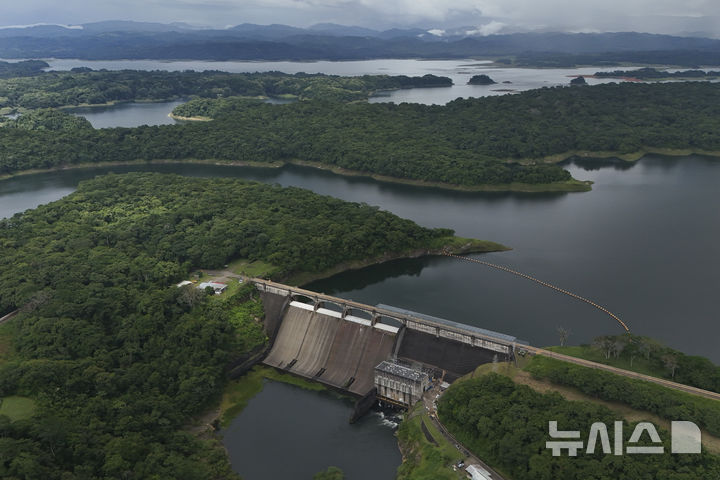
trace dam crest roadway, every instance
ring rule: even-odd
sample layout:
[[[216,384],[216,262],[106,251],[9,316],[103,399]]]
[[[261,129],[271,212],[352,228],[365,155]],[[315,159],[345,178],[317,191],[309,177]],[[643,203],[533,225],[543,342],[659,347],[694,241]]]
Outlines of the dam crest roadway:
[[[513,336],[382,304],[375,306],[368,305],[258,278],[247,278],[243,280],[253,283],[261,295],[265,311],[265,328],[270,340],[269,352],[262,362],[278,369],[325,384],[335,389],[361,397],[375,396],[375,368],[385,360],[413,368],[450,382],[473,371],[481,364],[500,361],[514,361],[518,354],[541,355],[595,369],[650,382],[674,389],[720,401],[720,394],[659,378],[633,372],[535,347]]]

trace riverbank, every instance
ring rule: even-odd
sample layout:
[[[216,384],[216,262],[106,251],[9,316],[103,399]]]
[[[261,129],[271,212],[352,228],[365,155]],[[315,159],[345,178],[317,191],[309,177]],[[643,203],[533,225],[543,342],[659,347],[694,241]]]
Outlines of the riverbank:
[[[171,113],[168,114],[168,117],[174,120],[181,121],[189,121],[208,122],[214,120],[210,117],[196,116],[188,117],[176,115],[171,112]]]
[[[286,163],[295,165],[325,170],[339,175],[371,178],[381,182],[443,189],[467,192],[516,192],[535,193],[558,192],[581,192],[590,191],[592,182],[573,179],[565,182],[560,182],[540,184],[513,183],[507,184],[483,184],[471,186],[458,185],[442,182],[420,180],[401,178],[366,172],[313,162],[298,160],[292,160]]]
[[[311,273],[303,272],[289,275],[278,279],[280,283],[297,286],[305,285],[314,281],[324,279],[346,271],[355,270],[395,260],[414,258],[426,256],[442,256],[446,252],[458,255],[476,253],[483,253],[505,251],[511,250],[511,248],[495,242],[457,237],[438,238],[430,248],[408,250],[403,252],[391,253],[369,259],[344,262],[321,272]]]
[[[311,391],[329,391],[327,387],[318,382],[313,382],[288,373],[283,373],[271,367],[257,365],[250,371],[238,379],[229,381],[224,389],[217,412],[216,418],[219,422],[219,426],[223,428],[227,427],[234,417],[240,414],[252,398],[262,391],[264,384],[266,380],[276,381],[296,386]]]
[[[534,193],[553,192],[582,192],[591,190],[592,182],[574,180],[549,184],[523,184],[519,183],[491,185],[486,184],[470,187],[438,182],[431,182],[391,177],[335,167],[311,162],[305,162],[297,160],[288,161],[264,162],[240,161],[222,161],[215,159],[202,159],[188,158],[183,160],[169,159],[147,160],[134,160],[111,162],[84,163],[52,167],[44,169],[31,169],[0,175],[1,180],[23,175],[28,175],[58,171],[98,167],[164,164],[190,164],[268,168],[279,168],[289,164],[329,171],[338,175],[370,178],[381,182],[468,192],[530,192]]]
[[[720,158],[720,151],[691,149],[643,148],[645,149],[630,153],[623,153],[608,151],[572,151],[545,157],[540,160],[545,163],[560,163],[575,158],[603,160],[614,159],[618,159],[628,162],[635,162],[649,155],[655,155],[675,157],[695,155]],[[508,161],[517,161],[515,160],[505,160]]]
[[[448,183],[398,178],[354,170],[312,162],[298,160],[267,162],[239,161],[222,161],[215,159],[204,159],[189,158],[183,159],[134,160],[111,162],[84,163],[58,166],[42,169],[29,169],[0,175],[0,180],[21,176],[67,170],[115,166],[149,165],[158,164],[190,164],[266,168],[280,168],[287,165],[293,165],[328,171],[342,176],[370,178],[380,182],[407,185],[473,193],[479,192],[562,193],[591,191],[593,182],[573,179],[566,182],[543,184],[533,184],[517,183],[490,185],[462,186]],[[576,158],[604,160],[609,159],[618,159],[628,162],[635,162],[648,155],[658,155],[676,157],[695,155],[720,158],[720,151],[712,151],[693,149],[644,149],[637,152],[624,154],[607,151],[590,152],[586,151],[573,151],[546,157],[536,161],[547,163],[559,163]],[[532,163],[537,160],[517,160],[505,159],[506,162]],[[178,119],[186,119],[192,117],[171,117]]]

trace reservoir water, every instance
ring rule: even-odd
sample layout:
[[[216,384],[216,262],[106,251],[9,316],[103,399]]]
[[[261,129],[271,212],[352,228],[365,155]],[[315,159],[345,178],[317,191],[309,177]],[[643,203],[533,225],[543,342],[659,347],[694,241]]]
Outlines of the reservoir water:
[[[427,74],[450,77],[454,83],[453,87],[439,88],[422,88],[392,91],[371,98],[369,102],[407,102],[431,104],[443,104],[458,98],[479,97],[504,94],[551,86],[568,85],[573,76],[590,75],[599,71],[611,71],[618,68],[593,66],[577,68],[563,68],[543,69],[496,67],[490,61],[478,60],[428,60],[394,59],[332,62],[328,61],[308,62],[249,62],[231,61],[223,62],[199,61],[123,60],[93,61],[73,59],[47,59],[50,70],[69,70],[76,67],[86,66],[95,69],[120,70],[124,69],[177,71],[192,70],[198,71],[217,70],[238,73],[279,71],[292,74],[301,72],[348,76],[371,75],[397,75],[420,76]],[[487,74],[498,83],[492,85],[467,85],[468,80],[476,74]],[[594,84],[621,81],[616,79],[599,79],[587,78],[588,84]]]
[[[704,355],[720,363],[720,354],[716,347],[720,329],[714,296],[720,287],[717,266],[720,262],[720,189],[720,160],[694,156],[670,159],[651,155],[634,164],[591,161],[566,166],[576,178],[595,181],[592,192],[567,194],[467,193],[382,183],[362,177],[347,178],[315,169],[291,166],[277,169],[172,164],[97,168],[21,176],[0,182],[0,216],[6,216],[67,195],[81,180],[110,171],[121,172],[139,170],[175,172],[185,175],[237,177],[301,187],[347,200],[375,205],[429,227],[451,227],[461,236],[496,240],[514,249],[508,252],[479,255],[486,260],[519,270],[598,302],[623,319],[634,333],[652,336],[688,353]],[[371,304],[385,303],[511,334],[540,346],[558,343],[557,326],[571,329],[570,343],[587,342],[597,335],[623,332],[615,321],[607,315],[580,302],[523,279],[496,270],[448,258],[435,257],[392,262],[346,273],[311,284],[310,288]]]
[[[70,112],[76,115],[82,116],[89,120],[94,128],[125,127],[135,127],[143,125],[161,125],[178,123],[168,116],[176,106],[186,102],[186,100],[176,100],[176,101],[152,103],[137,103],[139,102],[126,103],[105,107],[92,107],[72,109]]]

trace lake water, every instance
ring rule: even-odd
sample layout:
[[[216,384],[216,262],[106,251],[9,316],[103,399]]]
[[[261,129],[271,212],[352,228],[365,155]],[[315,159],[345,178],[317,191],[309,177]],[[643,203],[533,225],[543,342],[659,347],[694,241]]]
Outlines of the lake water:
[[[590,75],[598,71],[612,71],[618,68],[592,67],[556,69],[500,68],[492,66],[492,62],[485,60],[429,60],[393,59],[335,62],[326,61],[310,62],[239,62],[132,60],[95,61],[72,59],[47,59],[50,70],[69,70],[76,67],[87,66],[94,69],[120,70],[124,69],[177,71],[192,70],[198,71],[217,70],[237,73],[279,71],[292,74],[302,72],[349,76],[370,75],[397,75],[420,76],[427,74],[450,77],[454,83],[453,87],[408,89],[384,93],[380,96],[371,98],[369,102],[407,102],[431,104],[443,104],[458,98],[479,97],[504,94],[551,86],[568,85],[573,76]],[[477,74],[488,74],[498,84],[485,86],[467,85],[468,79]],[[613,79],[587,79],[589,84],[606,83],[621,80]]]
[[[373,204],[426,226],[455,228],[457,235],[494,240],[514,248],[510,251],[476,256],[526,273],[598,302],[623,319],[634,333],[653,336],[681,350],[720,361],[720,352],[716,349],[720,328],[714,296],[720,287],[720,275],[715,267],[720,263],[720,160],[701,157],[667,158],[649,156],[633,165],[596,162],[566,166],[576,178],[595,181],[592,192],[566,194],[466,193],[383,183],[360,177],[347,178],[315,169],[292,166],[274,169],[194,165],[152,165],[71,170],[0,180],[0,216],[6,216],[67,195],[80,180],[111,171],[146,170],[196,176],[240,177],[271,183],[299,186],[347,200]],[[511,334],[540,346],[558,343],[557,326],[571,329],[570,343],[586,342],[597,335],[623,332],[613,318],[585,304],[524,279],[478,265],[449,258],[437,257],[392,262],[346,273],[312,284],[310,288],[370,304],[385,303]]]
[[[401,457],[396,440],[393,436],[393,427],[377,413],[370,413],[351,426],[348,421],[353,411],[352,401],[340,400],[327,392],[316,392],[303,390],[298,387],[276,382],[266,382],[263,391],[250,400],[243,412],[221,433],[232,463],[240,475],[246,480],[273,479],[287,479],[310,480],[314,475],[330,466],[336,466],[343,470],[347,480],[392,480],[401,461]]]
[[[175,107],[186,102],[186,100],[176,100],[176,101],[152,103],[126,103],[105,107],[97,107],[79,108],[69,111],[76,115],[84,117],[89,120],[94,128],[125,127],[135,127],[143,125],[161,125],[178,123],[168,116]]]
[[[404,89],[380,93],[369,99],[370,103],[394,102],[399,103],[445,104],[458,98],[481,97],[508,94],[537,88],[568,85],[573,76],[590,75],[598,71],[615,70],[607,67],[591,67],[559,69],[501,68],[493,67],[491,61],[463,60],[379,60],[336,62],[325,61],[313,62],[240,62],[125,60],[95,61],[72,59],[48,59],[49,70],[65,71],[77,67],[85,66],[95,69],[120,70],[124,69],[180,71],[189,70],[201,71],[218,70],[236,73],[279,71],[292,74],[302,72],[352,76],[376,74],[419,76],[430,74],[450,77],[454,83],[452,87]],[[72,110],[76,114],[86,117],[95,128],[124,127],[171,124],[176,122],[168,116],[174,107],[185,102],[179,101],[155,103],[130,103],[107,107],[96,107]],[[467,85],[468,80],[475,74],[488,74],[497,83],[493,85]],[[616,79],[589,79],[588,84],[608,83]],[[268,103],[281,104],[287,100],[269,100]]]

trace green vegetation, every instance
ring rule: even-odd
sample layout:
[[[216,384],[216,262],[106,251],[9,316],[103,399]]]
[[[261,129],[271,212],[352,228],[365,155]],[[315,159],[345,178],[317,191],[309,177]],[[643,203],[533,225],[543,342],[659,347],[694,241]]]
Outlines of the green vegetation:
[[[575,388],[583,393],[603,400],[623,403],[635,409],[647,411],[667,420],[682,419],[692,421],[715,436],[720,436],[720,402],[680,391],[669,389],[659,385],[641,380],[620,376],[613,373],[572,364],[545,357],[535,357],[525,369],[535,378],[546,380],[556,384]]]
[[[224,390],[220,406],[220,423],[222,427],[227,427],[233,418],[237,416],[247,405],[250,400],[262,390],[266,379],[290,384],[307,390],[316,391],[323,391],[327,389],[321,384],[316,382],[311,382],[302,378],[278,371],[270,367],[262,366],[258,365],[239,379],[228,382]]]
[[[337,467],[330,466],[326,471],[320,472],[313,476],[313,480],[344,480],[345,476],[342,470]]]
[[[14,326],[12,322],[8,321],[0,325],[0,366],[4,363],[12,359],[14,354],[13,341]]]
[[[579,478],[591,478],[599,480],[620,478],[647,479],[664,478],[676,480],[703,478],[716,478],[720,473],[720,458],[705,452],[700,455],[630,455],[616,456],[599,453],[586,454],[582,449],[577,457],[562,456],[554,457],[544,443],[549,440],[548,421],[558,421],[560,430],[579,430],[586,441],[591,423],[602,422],[611,426],[617,418],[608,408],[584,402],[567,401],[557,393],[541,394],[524,385],[517,385],[507,377],[491,373],[479,378],[468,379],[453,385],[443,396],[439,404],[439,414],[446,427],[467,447],[490,464],[498,466],[515,480],[575,480]],[[623,436],[626,445],[635,425],[624,423]],[[665,452],[669,452],[669,433],[660,429],[659,433],[664,442]]]
[[[0,108],[7,107],[28,109],[110,104],[118,102],[141,101],[160,101],[192,96],[211,98],[239,96],[254,97],[284,97],[289,95],[301,99],[319,99],[339,101],[365,100],[376,90],[381,90],[430,86],[449,86],[453,84],[449,78],[430,75],[419,77],[372,75],[349,77],[300,73],[292,75],[278,72],[260,73],[228,73],[216,71],[195,72],[137,71],[132,70],[116,71],[93,71],[86,68],[77,68],[70,72],[49,72],[27,77],[0,79]]]
[[[0,159],[0,175],[24,170],[100,162],[120,162],[132,160],[169,160],[210,159],[221,162],[248,162],[263,163],[294,162],[406,180],[472,188],[493,185],[507,188],[514,183],[542,189],[587,190],[587,184],[570,182],[570,174],[558,166],[541,162],[546,157],[562,158],[570,152],[614,152],[619,155],[652,149],[689,149],[699,151],[720,151],[720,85],[704,82],[660,84],[613,84],[579,88],[559,88],[530,91],[517,95],[453,101],[445,106],[345,103],[314,101],[280,105],[253,104],[211,121],[179,125],[95,130],[31,131],[15,129],[0,129],[4,152]]]
[[[24,420],[31,418],[36,408],[36,404],[34,400],[30,398],[18,396],[8,396],[4,398],[0,397],[0,417],[4,415],[8,417],[12,421]]]
[[[434,427],[422,404],[418,404],[410,411],[400,425],[397,434],[403,454],[403,464],[398,468],[397,480],[421,480],[425,479],[442,480],[456,480],[465,476],[453,471],[451,466],[463,458],[459,451]],[[423,425],[432,439],[430,440],[423,430]]]
[[[45,61],[35,60],[24,60],[26,61],[12,62],[0,61],[0,78],[19,77],[37,75],[42,73],[44,68],[50,67]]]
[[[273,276],[277,270],[277,267],[266,262],[259,260],[251,261],[247,259],[238,259],[229,264],[228,269],[234,273],[250,277],[256,277],[267,278]]]
[[[0,119],[0,126],[25,130],[48,131],[52,131],[92,129],[91,123],[86,119],[82,117],[73,115],[54,109],[39,109],[24,114],[15,119]]]
[[[226,312],[228,322],[235,328],[239,351],[244,352],[253,352],[264,346],[268,342],[268,338],[264,331],[262,321],[264,317],[264,312],[262,303],[253,284],[240,284],[234,281],[223,295],[213,299],[219,304],[219,308]],[[197,292],[196,286],[192,285],[183,287]]]
[[[670,72],[664,70],[660,70],[653,68],[647,67],[634,70],[617,70],[610,72],[596,72],[593,76],[599,78],[635,78],[643,80],[656,80],[679,79],[711,79],[720,77],[720,71],[689,70]]]
[[[0,221],[0,311],[23,310],[10,322],[14,352],[0,364],[0,398],[18,396],[39,399],[32,419],[16,422],[0,421],[0,478],[73,478],[83,471],[82,478],[136,478],[191,479],[236,478],[216,442],[197,438],[180,429],[219,397],[225,385],[226,370],[266,343],[260,326],[261,308],[250,287],[237,285],[221,296],[208,296],[194,288],[178,288],[173,285],[200,266],[220,267],[236,257],[278,266],[278,275],[302,271],[320,271],[343,261],[422,247],[452,233],[445,229],[430,230],[369,206],[344,202],[304,190],[225,179],[202,179],[156,174],[107,175],[81,184],[76,192],[63,199]]]
[[[706,358],[698,356],[690,356],[666,346],[651,338],[629,334],[596,337],[591,345],[587,345],[567,347],[553,347],[549,349],[557,352],[649,375],[672,380],[680,383],[715,392],[720,392],[720,368]]]
[[[494,80],[487,75],[483,74],[479,74],[481,75],[476,75],[472,76],[468,82],[468,84],[473,85],[488,85],[497,84]]]
[[[171,114],[176,118],[209,119],[215,118],[221,115],[225,115],[258,105],[264,102],[262,99],[249,97],[227,97],[218,99],[200,98],[196,98],[174,108]]]

